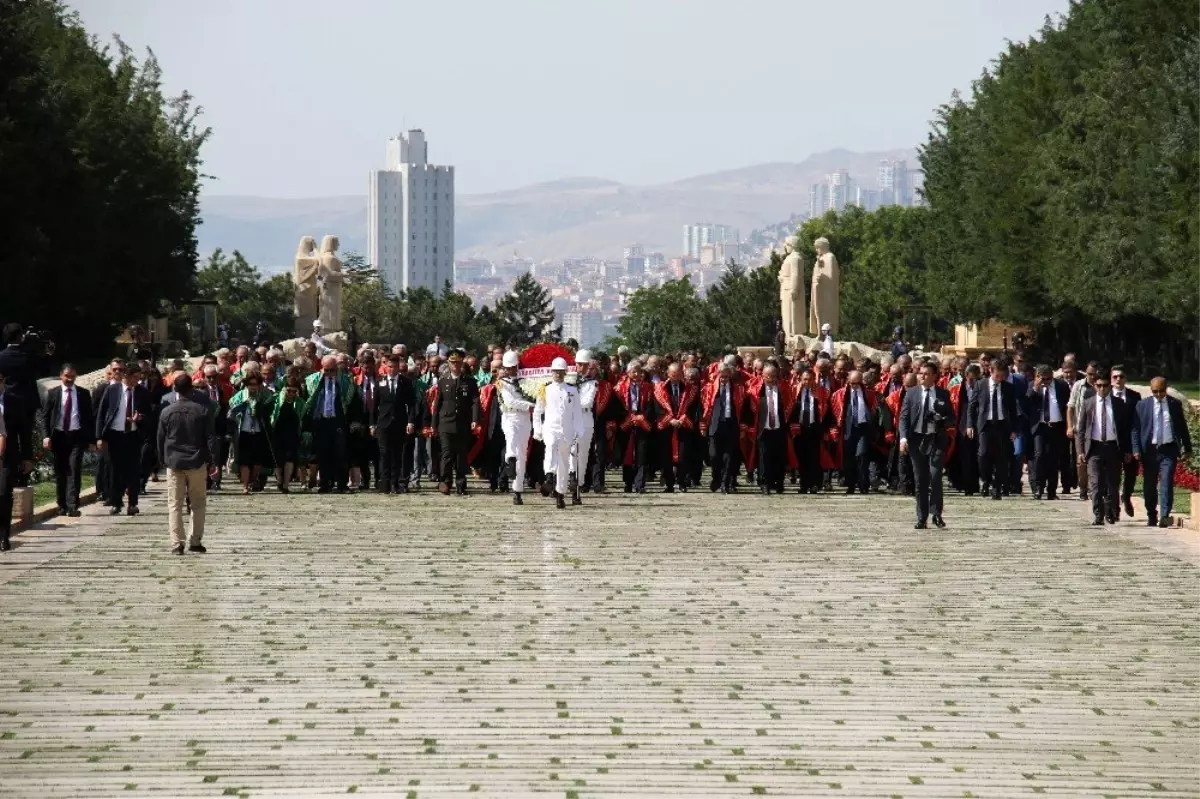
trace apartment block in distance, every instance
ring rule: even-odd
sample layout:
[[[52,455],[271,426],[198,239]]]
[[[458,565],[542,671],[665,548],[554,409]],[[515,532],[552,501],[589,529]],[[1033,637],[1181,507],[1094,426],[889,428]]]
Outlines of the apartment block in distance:
[[[390,289],[407,291],[421,286],[438,293],[445,283],[454,281],[454,167],[429,164],[426,137],[421,130],[411,130],[387,141],[385,168],[370,172],[368,196],[368,261],[376,267]]]

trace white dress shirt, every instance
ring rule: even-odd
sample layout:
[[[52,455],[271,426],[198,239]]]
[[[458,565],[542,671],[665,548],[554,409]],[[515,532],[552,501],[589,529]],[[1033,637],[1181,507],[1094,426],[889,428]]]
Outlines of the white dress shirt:
[[[764,400],[766,404],[764,428],[770,430],[778,429],[780,425],[780,410],[778,402],[778,391],[776,386],[770,385],[764,385]]]
[[[856,408],[857,412],[852,420],[856,424],[865,424],[867,421],[867,409],[865,401],[865,397],[861,388],[850,388],[851,395],[849,399],[849,406],[852,411]]]
[[[1113,410],[1113,397],[1101,397],[1097,395],[1095,399],[1095,412],[1091,428],[1091,436],[1093,441],[1117,441],[1117,432]]]
[[[989,421],[1003,421],[1005,418],[1004,413],[1003,392],[1001,387],[1001,383],[997,383],[993,378],[989,378],[986,395],[987,409],[985,418]],[[998,415],[993,418],[993,406],[992,401],[993,395],[995,398],[995,408]]]
[[[800,418],[802,423],[809,424],[815,423],[816,419],[816,406],[815,399],[810,389],[803,389],[800,403]]]
[[[109,428],[114,431],[121,432],[125,431],[125,423],[126,417],[129,412],[129,402],[132,400],[134,389],[121,385],[120,399],[117,411]],[[129,431],[137,431],[137,422],[130,421]]]
[[[1154,397],[1154,414],[1152,430],[1152,443],[1156,446],[1174,443],[1174,438],[1169,406],[1165,398]]]
[[[1043,396],[1043,409],[1049,408],[1049,422],[1053,424],[1064,421],[1063,410],[1059,406],[1055,387],[1053,384],[1047,388],[1040,389]]]
[[[75,386],[62,386],[62,397],[60,413],[60,418],[57,427],[60,431],[78,431],[80,427],[78,396],[77,390]],[[66,407],[69,395],[70,399],[71,411],[69,419],[65,418]]]

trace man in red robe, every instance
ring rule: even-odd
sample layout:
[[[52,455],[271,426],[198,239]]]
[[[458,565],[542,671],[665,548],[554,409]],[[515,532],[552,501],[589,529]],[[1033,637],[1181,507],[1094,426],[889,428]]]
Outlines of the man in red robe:
[[[815,384],[814,372],[806,367],[799,375],[796,392],[797,402],[797,423],[800,429],[794,439],[796,458],[800,474],[800,493],[817,494],[822,486],[822,449],[823,439],[828,428],[830,399],[830,394]]]
[[[710,490],[730,493],[736,490],[736,479],[741,460],[741,441],[744,424],[743,419],[746,402],[745,387],[734,380],[734,366],[730,363],[724,363],[713,380],[704,387],[700,420],[701,435],[708,441],[710,466],[712,471]]]
[[[666,493],[674,493],[676,485],[685,493],[690,483],[690,455],[691,433],[695,429],[694,410],[698,400],[698,389],[683,383],[681,365],[676,362],[667,366],[667,380],[654,385],[656,427],[659,432],[663,474]]]
[[[846,493],[852,494],[858,491],[865,494],[870,492],[870,474],[869,467],[871,447],[875,437],[875,414],[878,395],[871,389],[864,386],[862,373],[856,370],[847,374],[847,385],[833,394],[832,403],[835,424],[829,433],[840,446],[842,470],[847,484]]]
[[[778,367],[771,362],[763,367],[761,378],[750,394],[750,422],[754,424],[758,473],[758,483],[763,494],[783,493],[785,469],[795,465],[794,451],[791,444],[793,417],[795,409],[795,396],[790,384],[779,380]]]
[[[625,409],[625,416],[619,425],[618,447],[619,459],[622,466],[625,493],[645,493],[648,451],[655,415],[652,383],[644,379],[640,363],[635,360],[628,365],[626,378],[618,385],[617,394]]]

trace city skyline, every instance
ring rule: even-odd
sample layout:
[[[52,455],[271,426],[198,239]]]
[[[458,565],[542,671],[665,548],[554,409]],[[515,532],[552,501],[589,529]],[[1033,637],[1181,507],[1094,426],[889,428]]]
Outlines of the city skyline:
[[[840,146],[862,151],[920,142],[937,107],[978,76],[979,66],[1038,28],[1044,16],[1065,11],[1068,0],[1010,0],[1004,3],[918,0],[903,5],[877,0],[840,4],[753,0],[732,13],[720,0],[647,4],[631,0],[582,1],[565,7],[526,0],[500,4],[468,0],[438,4],[398,4],[365,0],[330,10],[317,0],[214,1],[197,6],[141,0],[72,0],[88,31],[106,43],[115,32],[140,55],[151,46],[161,62],[165,93],[191,92],[215,133],[205,150],[205,194],[297,198],[361,193],[361,175],[376,166],[378,139],[397,129],[418,128],[438,132],[440,162],[456,164],[460,193],[491,192],[571,177],[593,176],[632,185],[656,184],[711,170],[782,161]],[[699,110],[717,94],[761,120],[730,135],[728,126],[700,119]],[[835,41],[872,42],[871,60],[817,57]],[[705,45],[718,18],[724,40],[755,57],[705,58]],[[761,44],[789,19],[799,33],[771,47]],[[604,125],[620,117],[672,124]],[[213,42],[221,42],[219,59],[213,57]]]

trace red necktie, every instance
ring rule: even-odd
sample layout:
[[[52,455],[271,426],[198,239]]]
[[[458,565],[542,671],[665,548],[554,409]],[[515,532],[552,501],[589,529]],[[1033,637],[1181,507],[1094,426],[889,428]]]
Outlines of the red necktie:
[[[128,433],[131,429],[134,411],[133,406],[133,392],[132,388],[126,388],[126,396],[127,402],[124,431]]]
[[[70,387],[64,387],[65,398],[63,408],[62,431],[69,432],[71,428],[72,406],[72,399],[73,395]]]

